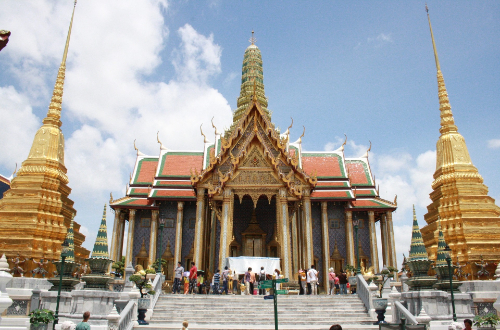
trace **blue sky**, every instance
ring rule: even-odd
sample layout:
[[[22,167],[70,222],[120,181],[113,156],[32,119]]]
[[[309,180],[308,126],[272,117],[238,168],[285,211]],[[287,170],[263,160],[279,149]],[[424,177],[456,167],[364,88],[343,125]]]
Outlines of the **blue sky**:
[[[243,55],[253,28],[263,59],[265,87],[274,124],[285,129],[294,118],[291,140],[295,140],[307,127],[303,145],[306,150],[330,150],[340,146],[344,132],[348,137],[347,156],[356,156],[366,151],[371,140],[373,146],[370,159],[382,197],[391,200],[398,194],[399,209],[394,216],[398,255],[408,250],[411,224],[411,205],[416,204],[419,223],[423,226],[435,164],[435,145],[439,135],[439,109],[435,66],[424,1],[351,2],[247,1],[98,1],[86,0],[77,4],[68,60],[62,118],[66,144],[66,163],[78,220],[88,235],[85,246],[92,248],[99,225],[102,209],[112,191],[115,198],[123,195],[135,158],[133,139],[142,152],[153,155],[160,151],[155,136],[158,130],[163,143],[170,148],[201,149],[203,141],[197,129],[202,122],[208,131],[212,115],[218,127],[229,127],[239,91]],[[500,159],[500,134],[498,129],[500,104],[500,68],[498,64],[500,49],[500,2],[430,1],[429,6],[438,52],[456,123],[468,146],[471,157],[495,199],[500,198],[498,166]],[[1,28],[12,32],[9,44],[0,54],[0,117],[4,127],[0,132],[0,173],[8,176],[27,156],[35,132],[46,113],[62,54],[73,1],[12,1],[3,2],[0,16]],[[112,227],[112,217],[108,215],[108,226]]]

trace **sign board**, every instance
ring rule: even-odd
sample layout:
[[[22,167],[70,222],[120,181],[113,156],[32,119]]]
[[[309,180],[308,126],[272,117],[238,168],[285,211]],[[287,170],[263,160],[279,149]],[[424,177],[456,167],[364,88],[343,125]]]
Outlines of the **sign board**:
[[[275,293],[278,294],[288,294],[288,290],[275,290]]]
[[[261,289],[268,289],[272,288],[272,284],[262,284],[264,285],[259,285],[258,288]]]
[[[267,295],[263,297],[265,298],[263,299],[267,300],[274,299],[274,296],[272,295]]]
[[[262,285],[272,285],[272,282],[274,281],[270,280],[263,280],[265,281],[260,281],[259,284]]]
[[[282,279],[278,279],[277,278],[276,283],[286,283],[290,280],[288,278],[284,278]]]

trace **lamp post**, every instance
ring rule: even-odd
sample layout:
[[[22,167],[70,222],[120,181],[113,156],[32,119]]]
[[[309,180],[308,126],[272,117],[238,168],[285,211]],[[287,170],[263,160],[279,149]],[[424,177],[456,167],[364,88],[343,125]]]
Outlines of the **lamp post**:
[[[356,275],[361,274],[360,264],[359,255],[359,249],[358,244],[359,246],[358,237],[358,233],[359,219],[354,219],[353,222],[355,233],[355,242],[356,260]]]
[[[60,299],[62,284],[62,279],[63,277],[65,260],[69,253],[69,243],[67,239],[66,238],[62,244],[61,255],[61,262],[59,272],[59,281],[57,298],[55,314],[55,319],[53,323],[53,329],[55,330],[56,324],[58,324],[59,314],[59,307]]]
[[[165,227],[166,219],[164,218],[160,218],[159,221],[159,227],[160,231],[159,240],[159,248],[160,250],[158,254],[158,267],[157,272],[161,274],[162,272],[162,254],[161,256],[162,250],[162,238],[163,228]]]
[[[451,250],[447,243],[446,246],[444,250],[446,254],[446,259],[448,267],[450,285],[451,297],[452,308],[453,314],[453,321],[456,322],[457,320],[455,309],[454,295],[453,288],[453,276],[451,264],[452,259],[451,258]]]

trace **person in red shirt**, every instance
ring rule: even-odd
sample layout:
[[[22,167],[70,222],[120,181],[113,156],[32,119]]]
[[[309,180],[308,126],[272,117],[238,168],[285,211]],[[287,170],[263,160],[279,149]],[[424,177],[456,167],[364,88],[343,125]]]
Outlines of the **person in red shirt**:
[[[195,262],[191,262],[191,267],[189,275],[190,285],[189,293],[195,294],[195,290],[197,285],[197,267],[195,266]]]

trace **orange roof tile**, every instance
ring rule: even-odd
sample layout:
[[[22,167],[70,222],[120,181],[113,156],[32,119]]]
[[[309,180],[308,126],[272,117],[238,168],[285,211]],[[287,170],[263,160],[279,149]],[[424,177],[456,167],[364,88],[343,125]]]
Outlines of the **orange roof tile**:
[[[151,197],[160,197],[176,199],[177,198],[196,198],[194,191],[195,190],[189,189],[167,189],[169,190],[161,189],[155,189]]]
[[[320,188],[335,187],[346,187],[348,186],[347,182],[343,181],[336,181],[332,182],[318,181],[316,185],[316,188]]]
[[[326,191],[322,190],[316,191],[317,190],[313,191],[311,195],[311,199],[340,199],[353,198],[350,192],[348,191]]]
[[[158,163],[158,158],[146,158],[139,160],[136,172],[134,176],[133,184],[151,184],[155,175],[156,168]]]
[[[369,174],[367,164],[362,161],[346,160],[346,166],[348,169],[350,180],[352,185],[373,185],[372,181]]]
[[[200,171],[202,170],[203,158],[203,152],[167,152],[162,158],[159,176],[190,176],[190,170],[194,169],[194,168]]]
[[[147,188],[132,188],[129,194],[130,195],[147,195],[149,193],[149,189]]]
[[[328,153],[307,154],[303,153],[302,156],[302,164],[303,168],[306,173],[312,174],[314,171],[318,178],[327,177],[343,178],[345,175],[343,168],[341,165],[342,160],[340,155]]]
[[[395,207],[390,205],[385,204],[379,201],[372,199],[368,199],[366,200],[356,200],[351,202],[354,208],[388,208],[395,209]]]

